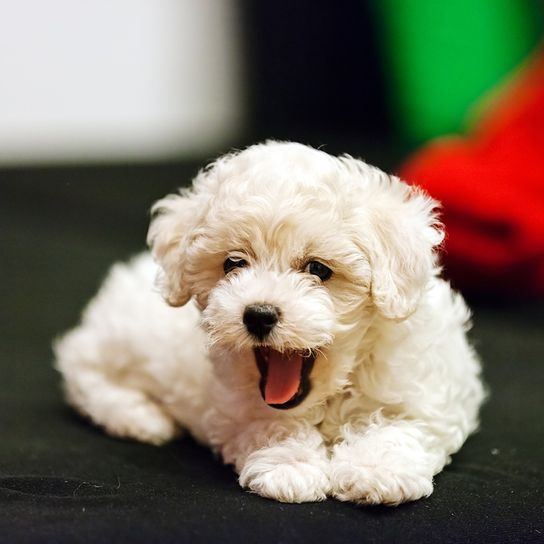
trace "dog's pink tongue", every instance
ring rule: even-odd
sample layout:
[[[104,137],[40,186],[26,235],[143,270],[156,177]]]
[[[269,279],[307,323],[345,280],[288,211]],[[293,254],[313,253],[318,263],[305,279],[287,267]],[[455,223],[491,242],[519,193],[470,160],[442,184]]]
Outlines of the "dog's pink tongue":
[[[290,400],[297,392],[300,386],[302,369],[302,357],[296,354],[286,355],[273,350],[269,351],[267,377],[265,388],[265,402],[268,404],[283,404]]]

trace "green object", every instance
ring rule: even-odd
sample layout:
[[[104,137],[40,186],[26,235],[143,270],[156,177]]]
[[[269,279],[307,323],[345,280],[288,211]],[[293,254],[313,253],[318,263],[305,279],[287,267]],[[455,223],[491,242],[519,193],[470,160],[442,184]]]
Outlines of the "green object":
[[[462,131],[467,114],[476,101],[526,58],[538,42],[541,32],[539,3],[527,0],[378,0],[373,4],[377,11],[380,30],[379,34],[389,80],[390,97],[399,133],[410,143],[418,143],[436,136]]]

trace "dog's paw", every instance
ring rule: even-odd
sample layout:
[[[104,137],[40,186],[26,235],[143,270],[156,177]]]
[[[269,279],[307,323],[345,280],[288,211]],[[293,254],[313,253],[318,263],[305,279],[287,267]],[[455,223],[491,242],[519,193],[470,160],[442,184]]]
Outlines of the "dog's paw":
[[[148,399],[142,399],[140,402],[117,405],[110,413],[108,417],[102,424],[109,434],[122,438],[129,438],[154,445],[161,445],[171,440],[177,436],[179,431],[173,419],[163,412],[158,406]]]
[[[293,459],[287,460],[282,458],[274,453],[274,448],[267,448],[253,453],[248,458],[240,474],[239,480],[242,487],[246,488],[264,497],[277,500],[281,502],[296,503],[320,501],[325,500],[330,488],[329,479],[326,471],[328,466],[324,461],[320,461],[315,464],[309,462]]]
[[[411,472],[410,467],[400,470],[388,466],[374,465],[366,465],[355,462],[343,461],[336,461],[331,464],[331,479],[332,495],[339,500],[369,505],[382,504],[394,506],[404,502],[417,500],[430,495],[433,490],[432,477],[419,474],[415,471]]]
[[[442,449],[433,445],[433,437],[425,434],[423,425],[418,426],[412,422],[397,421],[390,424],[373,425],[360,434],[345,428],[344,440],[334,445],[330,465],[331,494],[339,500],[365,504],[374,504],[397,505],[404,502],[417,500],[429,496],[433,490],[433,475],[440,471],[447,459]]]

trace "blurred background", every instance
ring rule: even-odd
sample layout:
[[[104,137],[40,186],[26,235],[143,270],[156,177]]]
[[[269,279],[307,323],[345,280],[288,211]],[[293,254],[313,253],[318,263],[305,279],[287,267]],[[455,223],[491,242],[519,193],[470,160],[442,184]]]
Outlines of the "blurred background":
[[[19,309],[40,300],[47,337],[76,317],[83,300],[90,295],[109,262],[144,249],[148,209],[154,200],[191,181],[198,168],[223,152],[269,138],[298,140],[334,153],[351,153],[424,187],[444,205],[443,217],[449,232],[444,254],[447,276],[467,294],[494,298],[541,297],[544,292],[544,67],[542,52],[543,4],[535,0],[450,0],[446,3],[421,0],[346,0],[338,4],[316,0],[198,0],[48,0],[0,1],[0,185],[2,264],[2,295]],[[12,318],[6,329],[21,327]],[[63,315],[57,322],[50,317],[57,311]]]
[[[287,138],[327,144],[332,141],[352,147],[357,143],[387,147],[385,154],[405,151],[436,136],[465,130],[468,115],[486,93],[512,74],[535,50],[542,32],[542,5],[537,0],[454,0],[444,3],[421,0],[346,0],[336,7],[325,1],[175,0],[97,0],[90,2],[63,0],[22,0],[16,2],[0,1],[0,164],[9,166],[50,163],[131,162],[184,159],[217,154],[227,148],[265,138]]]

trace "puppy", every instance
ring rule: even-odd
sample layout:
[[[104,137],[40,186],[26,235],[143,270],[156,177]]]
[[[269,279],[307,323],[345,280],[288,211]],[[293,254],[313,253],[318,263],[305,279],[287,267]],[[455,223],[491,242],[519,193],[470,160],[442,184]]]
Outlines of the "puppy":
[[[268,142],[222,157],[198,174],[191,188],[156,202],[148,236],[151,253],[114,266],[103,286],[83,314],[82,324],[56,342],[57,367],[62,374],[69,402],[110,434],[162,445],[184,428],[234,466],[242,486],[262,496],[286,502],[319,501],[329,496],[362,504],[397,504],[431,495],[434,478],[477,426],[478,410],[484,396],[478,359],[465,337],[470,313],[461,297],[440,277],[436,251],[444,238],[436,213],[437,203],[419,189],[349,156],[335,157],[298,143]]]

